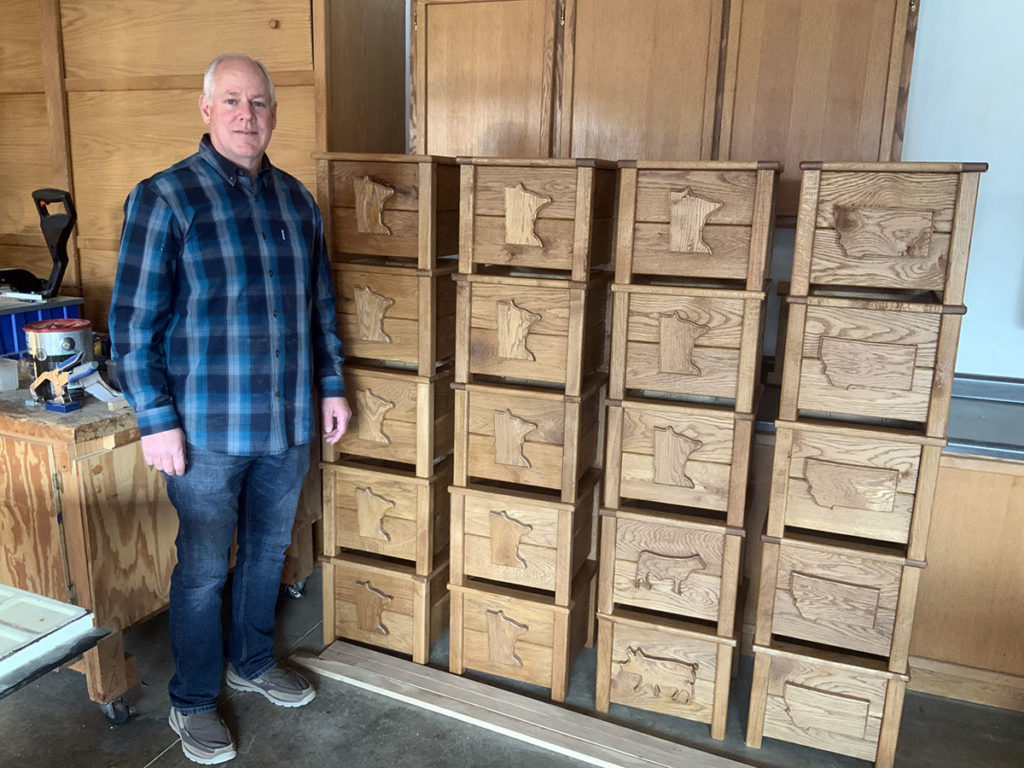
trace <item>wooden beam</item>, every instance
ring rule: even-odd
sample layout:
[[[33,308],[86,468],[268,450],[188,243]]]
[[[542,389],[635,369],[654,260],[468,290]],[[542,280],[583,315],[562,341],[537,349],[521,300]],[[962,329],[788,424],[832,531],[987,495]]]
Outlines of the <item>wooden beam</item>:
[[[294,654],[291,660],[319,674],[514,738],[592,765],[619,768],[739,768],[750,764],[707,753],[697,749],[635,731],[629,728],[426,666],[419,665],[384,653],[338,641],[333,643],[319,655]]]

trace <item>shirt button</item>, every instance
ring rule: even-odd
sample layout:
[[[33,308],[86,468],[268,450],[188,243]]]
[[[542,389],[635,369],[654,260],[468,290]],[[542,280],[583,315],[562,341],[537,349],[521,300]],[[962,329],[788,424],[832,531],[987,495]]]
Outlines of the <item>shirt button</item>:
[[[279,357],[280,353],[280,351],[279,349],[275,349],[275,357]]]
[[[278,317],[278,313],[275,309],[272,314],[273,314],[273,317]]]
[[[268,274],[269,277],[273,277],[274,274],[272,270],[270,270],[269,269]]]
[[[280,397],[280,391],[278,390],[279,391],[275,391],[275,397]]]

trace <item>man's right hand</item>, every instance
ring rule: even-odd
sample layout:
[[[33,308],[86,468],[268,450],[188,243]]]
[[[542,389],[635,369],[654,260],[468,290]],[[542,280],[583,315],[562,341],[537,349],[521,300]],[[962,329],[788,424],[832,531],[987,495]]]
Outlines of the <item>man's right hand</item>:
[[[185,443],[184,433],[181,427],[148,435],[142,436],[141,441],[143,454],[146,464],[164,472],[169,475],[184,475],[186,466]]]

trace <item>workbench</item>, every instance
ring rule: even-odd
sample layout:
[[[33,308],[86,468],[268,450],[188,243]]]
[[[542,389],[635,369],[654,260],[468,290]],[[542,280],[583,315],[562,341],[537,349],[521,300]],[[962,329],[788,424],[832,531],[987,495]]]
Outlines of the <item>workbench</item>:
[[[0,582],[45,596],[83,606],[94,613],[96,625],[111,630],[77,665],[86,675],[89,698],[104,705],[109,719],[120,709],[111,706],[138,680],[134,660],[125,656],[121,632],[167,607],[170,577],[175,561],[176,512],[167,498],[163,477],[144,463],[134,414],[128,407],[110,411],[106,404],[87,396],[81,409],[64,415],[26,404],[27,389],[0,393]]]

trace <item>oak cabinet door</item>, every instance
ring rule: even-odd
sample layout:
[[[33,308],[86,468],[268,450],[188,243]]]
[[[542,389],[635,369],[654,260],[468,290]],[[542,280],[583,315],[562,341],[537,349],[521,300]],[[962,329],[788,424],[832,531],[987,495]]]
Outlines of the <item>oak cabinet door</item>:
[[[416,0],[414,34],[411,144],[414,152],[437,155],[501,156],[523,158],[551,156],[555,35],[558,19],[556,0]]]
[[[883,161],[899,158],[900,148],[897,127],[901,87],[909,79],[908,28],[910,0],[732,0],[730,14],[719,158],[726,160],[777,160],[785,164],[778,195],[778,214],[796,215],[801,161]]]
[[[597,157],[609,159],[690,160],[711,159],[722,30],[722,0],[596,0],[567,0],[559,154],[568,157]]]

